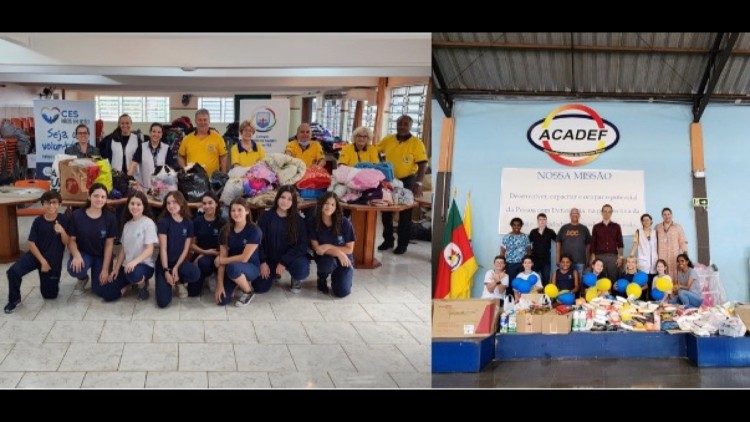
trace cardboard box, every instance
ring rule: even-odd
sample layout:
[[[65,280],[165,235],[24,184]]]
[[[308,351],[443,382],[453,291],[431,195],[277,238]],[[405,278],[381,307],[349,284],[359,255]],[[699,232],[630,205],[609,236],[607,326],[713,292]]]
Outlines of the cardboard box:
[[[496,332],[499,314],[499,301],[495,299],[468,299],[466,300],[433,300],[432,338],[441,338],[485,337]]]
[[[543,315],[527,313],[521,313],[516,316],[516,321],[517,325],[516,332],[519,333],[538,333],[542,332],[542,319]]]
[[[541,322],[542,334],[566,334],[570,333],[572,324],[572,312],[562,315],[557,314],[557,313],[553,311],[542,315]]]
[[[73,159],[68,159],[59,161],[59,169],[60,193],[63,200],[71,200],[84,201],[88,199],[88,190],[92,183],[89,183],[89,178],[85,168],[71,166]]]
[[[735,313],[742,321],[750,332],[750,304],[743,304],[735,306]]]

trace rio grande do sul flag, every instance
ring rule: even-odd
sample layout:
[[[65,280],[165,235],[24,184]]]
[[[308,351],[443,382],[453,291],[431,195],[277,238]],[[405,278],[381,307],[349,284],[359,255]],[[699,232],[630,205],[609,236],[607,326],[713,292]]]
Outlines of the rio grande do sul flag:
[[[478,267],[455,201],[453,200],[449,213],[442,241],[443,249],[439,261],[434,295],[434,299],[459,299],[470,298],[473,276]]]

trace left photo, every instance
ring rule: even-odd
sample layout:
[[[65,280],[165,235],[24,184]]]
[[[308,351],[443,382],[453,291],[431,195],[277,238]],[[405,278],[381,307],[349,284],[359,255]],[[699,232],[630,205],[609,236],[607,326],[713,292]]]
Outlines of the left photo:
[[[5,300],[0,322],[0,388],[126,389],[289,388],[294,389],[429,388],[431,384],[430,335],[432,200],[430,33],[349,34],[115,33],[0,33],[0,296]],[[128,58],[114,53],[128,45]]]

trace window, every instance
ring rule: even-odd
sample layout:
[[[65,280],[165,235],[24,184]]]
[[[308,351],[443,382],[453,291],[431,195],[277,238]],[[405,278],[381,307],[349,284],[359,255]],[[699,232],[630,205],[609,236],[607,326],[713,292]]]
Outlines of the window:
[[[363,109],[361,125],[368,128],[372,131],[374,131],[376,113],[377,109],[377,105],[369,105],[367,101],[363,101]],[[342,139],[353,141],[352,136],[357,100],[349,100],[348,105],[348,113],[345,127],[343,131]]]
[[[413,118],[412,133],[421,139],[424,117],[424,113],[427,89],[427,85],[417,85],[415,86],[408,86],[393,88],[391,91],[391,97],[390,112],[388,126],[388,133],[396,133],[396,122],[399,116],[406,114]]]
[[[167,122],[169,119],[169,97],[118,96],[95,96],[96,118],[109,122],[116,122],[121,114],[126,113],[130,115],[133,122]]]
[[[230,123],[234,121],[234,97],[198,97],[198,108],[204,108],[209,111],[210,121],[214,123]]]
[[[331,132],[332,136],[341,136],[341,117],[340,119],[341,111],[342,99],[325,99],[323,102],[323,118],[321,124]]]

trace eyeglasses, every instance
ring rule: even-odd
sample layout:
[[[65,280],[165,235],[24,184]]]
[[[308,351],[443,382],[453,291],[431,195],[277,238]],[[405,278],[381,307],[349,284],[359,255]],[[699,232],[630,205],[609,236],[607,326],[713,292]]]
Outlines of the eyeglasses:
[[[365,135],[356,135],[355,138],[364,138],[366,139],[370,137],[366,135]]]
[[[76,132],[76,136],[83,135],[89,136],[88,135],[90,134],[87,132]]]

